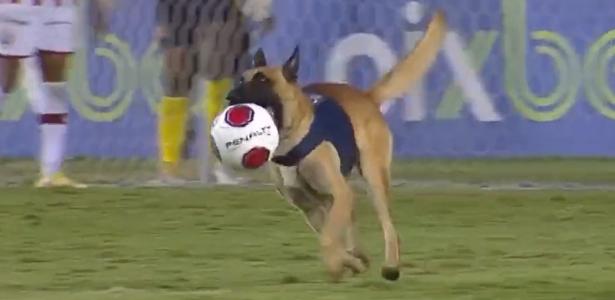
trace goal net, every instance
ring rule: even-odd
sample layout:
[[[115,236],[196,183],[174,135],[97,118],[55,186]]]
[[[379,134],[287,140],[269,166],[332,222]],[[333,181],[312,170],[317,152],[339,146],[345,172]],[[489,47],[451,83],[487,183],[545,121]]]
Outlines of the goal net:
[[[615,79],[612,75],[615,37],[615,3],[611,0],[385,0],[274,0],[273,11],[276,21],[273,31],[254,40],[253,47],[263,47],[271,63],[282,63],[297,44],[302,50],[300,83],[326,80],[344,82],[366,87],[391,67],[403,55],[412,49],[436,8],[445,11],[451,29],[436,64],[422,82],[405,96],[382,106],[395,138],[395,154],[400,163],[407,159],[572,156],[615,156]],[[71,115],[67,168],[81,180],[93,183],[143,184],[157,177],[158,156],[157,125],[157,104],[163,93],[161,82],[163,59],[160,47],[154,38],[156,9],[153,0],[118,1],[111,22],[111,33],[99,39],[83,33],[84,47],[75,55],[70,77]],[[10,96],[0,112],[0,180],[1,184],[26,182],[35,178],[39,138],[35,116],[29,109],[28,94],[23,88]],[[200,182],[207,167],[203,162],[206,132],[201,99],[206,85],[194,90],[190,136],[185,145],[184,177]]]

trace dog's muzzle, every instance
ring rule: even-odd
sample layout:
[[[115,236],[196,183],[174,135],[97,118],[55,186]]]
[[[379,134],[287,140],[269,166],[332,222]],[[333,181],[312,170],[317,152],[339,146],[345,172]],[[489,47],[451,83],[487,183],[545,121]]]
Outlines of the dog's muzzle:
[[[275,99],[276,95],[269,91],[265,91],[261,89],[256,89],[248,84],[249,85],[240,85],[230,91],[226,98],[228,99],[229,105],[233,105],[249,103],[258,105],[266,109],[272,116],[278,128],[281,128],[283,118],[282,116],[283,112],[281,103]]]
[[[229,102],[229,105],[233,105],[246,103],[250,102],[245,100],[246,98],[241,95],[242,94],[238,89],[234,89],[230,91],[226,98]]]

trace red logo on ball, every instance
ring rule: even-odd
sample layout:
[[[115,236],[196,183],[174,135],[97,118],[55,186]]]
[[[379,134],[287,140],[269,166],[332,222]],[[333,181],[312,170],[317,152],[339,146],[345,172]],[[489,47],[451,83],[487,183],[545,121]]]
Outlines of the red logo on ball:
[[[256,169],[264,165],[268,160],[271,152],[267,149],[262,147],[255,147],[243,155],[242,162],[243,167],[247,169]]]
[[[225,115],[225,121],[230,125],[234,127],[243,127],[247,125],[253,121],[254,116],[254,112],[252,108],[246,105],[237,105],[228,109]]]

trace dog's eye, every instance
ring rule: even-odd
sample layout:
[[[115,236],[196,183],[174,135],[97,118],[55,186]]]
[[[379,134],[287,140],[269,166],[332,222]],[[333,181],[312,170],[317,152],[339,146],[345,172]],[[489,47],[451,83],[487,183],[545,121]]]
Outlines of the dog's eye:
[[[258,82],[263,83],[267,83],[269,82],[269,78],[261,73],[256,73],[258,74],[255,74],[252,80]]]

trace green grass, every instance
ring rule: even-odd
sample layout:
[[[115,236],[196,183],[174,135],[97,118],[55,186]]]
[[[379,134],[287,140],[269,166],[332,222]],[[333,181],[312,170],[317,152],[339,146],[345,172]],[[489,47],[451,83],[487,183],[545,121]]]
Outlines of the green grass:
[[[393,178],[411,181],[444,181],[460,183],[506,183],[535,182],[540,183],[567,182],[603,184],[615,183],[615,159],[584,158],[586,159],[538,158],[534,159],[444,160],[417,159],[413,160],[396,160],[393,165]],[[105,184],[110,183],[141,184],[153,179],[156,173],[156,165],[153,161],[135,160],[103,160],[75,159],[67,163],[67,172],[80,179],[93,183]],[[19,185],[30,184],[36,179],[37,171],[36,163],[30,160],[0,160],[0,186],[7,185]],[[190,161],[185,164],[184,172],[186,177],[196,179],[198,162]],[[266,180],[261,176],[254,176],[258,180]]]
[[[0,188],[0,299],[87,300],[124,299],[128,300],[197,299],[248,300],[377,299],[482,299],[488,300],[529,299],[593,299],[612,300],[615,294],[615,217],[615,193],[604,191],[485,191],[474,189],[395,189],[393,210],[402,239],[404,268],[401,281],[388,284],[379,277],[379,264],[382,259],[382,243],[379,228],[366,200],[361,198],[360,219],[364,243],[368,246],[374,265],[369,272],[337,284],[328,283],[318,258],[317,241],[298,214],[269,189],[170,189],[100,188],[83,191],[40,191],[27,188]]]
[[[393,177],[412,180],[444,180],[456,182],[474,183],[479,182],[537,182],[541,183],[558,182],[599,183],[615,183],[615,159],[609,158],[579,158],[575,159],[553,158],[520,159],[479,159],[445,160],[438,159],[430,160],[423,159],[417,160],[406,160],[396,161],[393,165]]]

